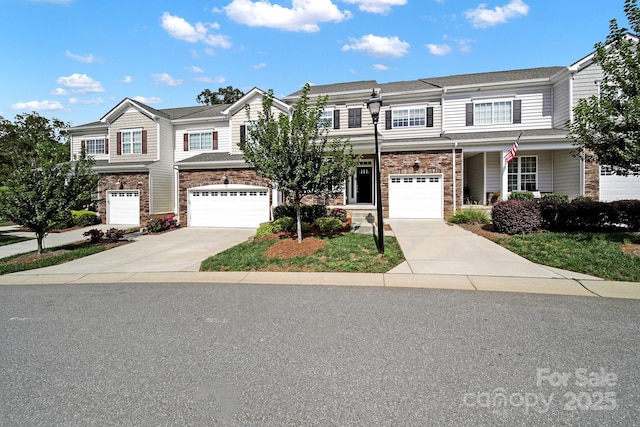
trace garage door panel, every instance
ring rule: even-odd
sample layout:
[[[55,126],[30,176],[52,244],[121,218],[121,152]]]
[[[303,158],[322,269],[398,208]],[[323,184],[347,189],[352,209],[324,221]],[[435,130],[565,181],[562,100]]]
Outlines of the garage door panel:
[[[227,190],[189,190],[189,226],[228,227],[242,227],[253,228],[270,219],[269,210],[269,194],[267,189],[239,190],[231,189]]]
[[[135,191],[112,191],[107,193],[107,224],[124,224],[131,225],[140,223],[140,196],[139,191]]]
[[[640,199],[640,176],[634,175],[625,176],[613,174],[600,175],[600,201],[610,201],[630,199]]]
[[[416,175],[409,175],[407,176],[391,176],[389,190],[389,218],[419,219],[442,218],[443,216],[442,211],[443,207],[442,203],[443,197],[442,176]]]

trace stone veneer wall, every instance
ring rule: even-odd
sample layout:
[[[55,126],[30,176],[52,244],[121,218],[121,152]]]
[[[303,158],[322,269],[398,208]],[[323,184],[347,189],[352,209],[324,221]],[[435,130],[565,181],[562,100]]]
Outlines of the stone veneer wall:
[[[599,200],[600,169],[598,164],[591,162],[585,161],[584,165],[585,171],[585,196],[590,197],[594,200]]]
[[[122,185],[122,190],[139,190],[140,194],[140,220],[141,224],[145,224],[150,219],[149,186],[149,174],[144,172],[136,173],[122,173],[105,175],[101,175],[98,187],[99,191],[98,212],[103,222],[106,222],[106,190],[120,190]]]
[[[444,218],[448,218],[454,213],[453,176],[453,150],[448,150],[430,151],[386,153],[381,154],[381,176],[383,207],[383,216],[388,219],[389,209],[389,174],[442,174],[444,180],[443,184],[444,194]],[[462,150],[456,150],[455,160],[456,164],[456,206],[462,206],[463,190]],[[414,171],[414,165],[417,158],[420,166]]]
[[[179,173],[179,207],[178,209],[181,226],[188,226],[187,202],[188,189],[196,187],[218,184],[223,184],[225,175],[227,176],[228,184],[231,185],[237,184],[269,187],[270,180],[258,176],[254,170],[250,169],[219,169],[215,170],[181,170]]]

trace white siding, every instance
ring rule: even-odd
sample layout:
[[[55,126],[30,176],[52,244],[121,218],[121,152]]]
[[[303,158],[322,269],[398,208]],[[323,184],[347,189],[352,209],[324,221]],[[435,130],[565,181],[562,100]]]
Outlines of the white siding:
[[[537,156],[537,169],[538,191],[545,192],[553,192],[553,158],[552,151],[531,151],[519,150],[516,157]],[[501,156],[501,152],[488,152],[486,156],[487,172],[486,171],[487,183],[486,192],[499,192],[501,187],[501,176],[502,172],[501,167],[502,161]]]
[[[77,159],[81,152],[82,141],[88,139],[108,139],[107,134],[106,128],[104,131],[91,131],[84,133],[76,133],[71,136],[70,144],[71,156],[71,160]],[[108,160],[109,156],[108,154],[102,154],[91,156],[96,160]]]
[[[552,128],[553,124],[553,114],[552,91],[551,86],[524,90],[522,89],[506,91],[487,91],[468,93],[460,95],[449,95],[445,97],[444,106],[444,113],[446,117],[444,130],[451,133],[497,131],[536,129]],[[520,123],[512,124],[482,125],[466,126],[466,103],[485,101],[510,100],[521,100],[522,114]]]
[[[554,180],[553,193],[566,194],[570,198],[574,198],[581,194],[580,175],[581,171],[580,160],[573,155],[571,150],[558,150],[553,153],[553,172]]]
[[[602,80],[602,72],[601,67],[595,64],[592,64],[587,67],[577,72],[574,77],[573,88],[573,105],[575,106],[579,99],[586,98],[598,94],[598,88],[596,81]]]
[[[132,108],[116,119],[111,125],[110,129],[109,144],[110,159],[111,163],[156,161],[158,157],[158,136],[156,124],[151,118]],[[147,154],[135,154],[117,155],[117,132],[129,129],[137,129],[141,128],[147,131]]]
[[[386,148],[393,143],[393,139],[426,138],[424,139],[440,137],[442,129],[442,110],[440,100],[430,100],[432,101],[410,104],[392,104],[381,109],[378,126],[379,133],[383,136]],[[433,116],[434,126],[432,127],[421,126],[415,127],[404,127],[388,129],[385,128],[385,119],[386,111],[408,108],[416,108],[418,107],[433,107]],[[371,123],[371,127],[363,130],[365,134],[373,134],[373,126],[369,112],[365,108],[366,115],[363,115],[363,122],[367,123]]]
[[[212,152],[218,152],[231,153],[232,149],[231,138],[231,134],[228,122],[204,122],[200,123],[193,123],[176,125],[172,144],[175,161],[178,162],[203,153]],[[218,150],[198,150],[184,151],[184,134],[190,132],[196,131],[213,131],[218,132]]]
[[[554,99],[554,111],[553,124],[554,128],[565,129],[567,128],[567,123],[570,119],[571,115],[571,110],[570,91],[571,81],[569,77],[556,84],[553,89]]]
[[[486,192],[500,192],[501,186],[501,152],[486,152]]]

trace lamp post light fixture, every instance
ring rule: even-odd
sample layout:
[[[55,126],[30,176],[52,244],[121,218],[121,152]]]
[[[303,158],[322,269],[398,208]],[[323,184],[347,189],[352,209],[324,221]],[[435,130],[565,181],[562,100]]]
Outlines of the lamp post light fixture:
[[[367,106],[372,118],[374,126],[374,135],[375,153],[376,159],[375,163],[376,173],[376,180],[377,186],[376,190],[377,224],[378,236],[377,240],[378,244],[378,251],[380,254],[384,254],[384,233],[383,222],[382,199],[381,182],[380,159],[380,151],[378,143],[378,132],[377,128],[382,102],[380,95],[374,89],[369,100],[367,102]]]

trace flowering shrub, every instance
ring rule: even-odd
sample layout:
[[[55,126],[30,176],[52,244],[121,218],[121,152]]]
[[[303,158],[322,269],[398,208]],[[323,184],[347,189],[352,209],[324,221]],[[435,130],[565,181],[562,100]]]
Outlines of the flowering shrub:
[[[92,230],[85,231],[82,235],[88,238],[90,243],[96,243],[101,241],[104,236],[104,234],[101,230],[97,229],[90,229]]]
[[[346,222],[347,220],[347,212],[345,209],[339,208],[335,208],[330,211],[328,216],[332,218],[336,218],[340,220],[342,222]]]
[[[157,233],[178,228],[178,224],[176,219],[175,219],[174,215],[167,215],[162,218],[156,218],[152,219],[148,222],[147,227],[148,231],[153,233]]]
[[[108,241],[113,243],[118,241],[119,240],[124,237],[125,231],[126,230],[120,229],[112,228],[108,230],[107,230],[105,234],[105,236]]]

